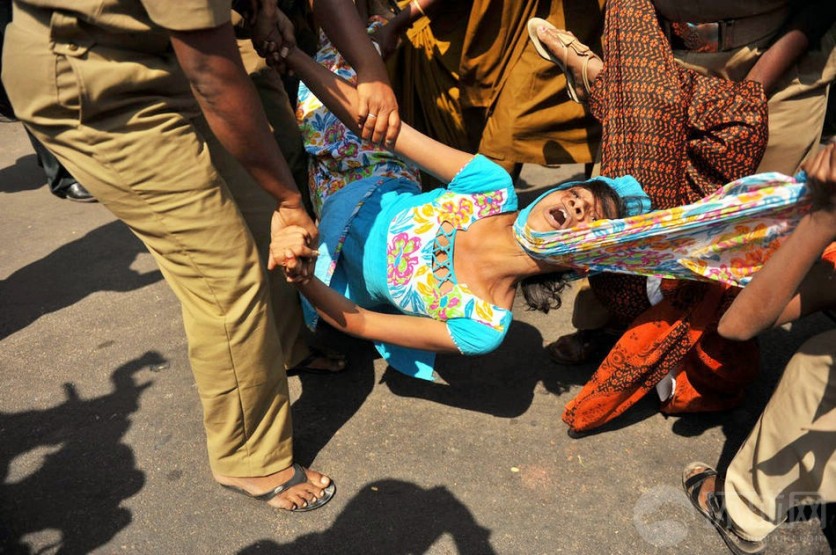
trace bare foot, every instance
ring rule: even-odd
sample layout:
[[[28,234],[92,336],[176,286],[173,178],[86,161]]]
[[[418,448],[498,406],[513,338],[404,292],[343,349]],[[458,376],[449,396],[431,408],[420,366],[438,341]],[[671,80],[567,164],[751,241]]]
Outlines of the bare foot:
[[[321,499],[325,494],[325,490],[331,483],[330,478],[314,470],[305,469],[308,481],[291,487],[266,502],[271,506],[286,510],[306,507],[317,499]],[[214,479],[222,485],[238,488],[252,496],[258,496],[270,491],[290,480],[295,472],[292,466],[271,475],[260,477],[233,477],[221,475],[213,472]]]
[[[558,35],[558,30],[545,26],[539,26],[536,33],[544,47],[559,60],[565,61],[566,71],[570,71],[573,78],[575,92],[581,101],[586,100],[588,93],[584,79],[584,66],[586,62],[586,81],[591,87],[603,67],[603,61],[585,45],[576,39],[567,47]]]

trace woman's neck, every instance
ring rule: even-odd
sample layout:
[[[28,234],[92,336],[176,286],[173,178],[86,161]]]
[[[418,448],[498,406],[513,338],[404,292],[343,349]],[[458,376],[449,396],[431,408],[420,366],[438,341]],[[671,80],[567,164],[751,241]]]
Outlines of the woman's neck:
[[[514,236],[513,225],[518,213],[514,212],[489,217],[476,221],[466,230],[460,230],[457,234],[454,252],[454,266],[458,280],[467,284],[474,294],[500,307],[511,309],[518,282],[526,277],[563,269],[531,258],[521,247]]]

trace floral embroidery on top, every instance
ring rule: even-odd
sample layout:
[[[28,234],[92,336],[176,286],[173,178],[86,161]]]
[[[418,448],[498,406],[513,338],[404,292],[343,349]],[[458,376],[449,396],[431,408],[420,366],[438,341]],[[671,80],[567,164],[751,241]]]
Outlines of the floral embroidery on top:
[[[399,233],[393,237],[387,250],[387,280],[396,285],[405,285],[409,280],[418,261],[418,257],[412,255],[421,247],[421,239],[418,237],[411,237],[406,233]]]
[[[472,199],[448,192],[443,195],[439,200],[441,213],[448,214],[444,221],[449,223],[455,228],[460,229],[465,222],[469,222],[474,212]]]
[[[477,321],[499,331],[504,329],[502,322],[508,311],[479,298],[468,287],[451,276],[452,287],[446,293],[440,290],[441,281],[434,275],[432,268],[434,240],[445,222],[460,230],[465,230],[474,222],[482,218],[502,213],[508,200],[508,194],[504,189],[486,193],[464,194],[447,191],[438,196],[433,202],[405,209],[394,217],[389,227],[387,241],[387,283],[389,292],[396,305],[405,312],[427,315],[442,322],[455,318],[466,318]]]
[[[501,204],[505,201],[503,191],[496,191],[496,192],[479,195],[475,198],[475,201],[477,209],[477,216],[480,218],[496,213],[501,210]]]

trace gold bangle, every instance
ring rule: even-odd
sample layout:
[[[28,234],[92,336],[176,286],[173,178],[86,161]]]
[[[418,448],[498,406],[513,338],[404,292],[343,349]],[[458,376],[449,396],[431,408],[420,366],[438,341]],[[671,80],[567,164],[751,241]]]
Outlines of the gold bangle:
[[[422,16],[426,17],[426,14],[421,6],[417,0],[411,0],[411,5],[412,5],[419,11]]]

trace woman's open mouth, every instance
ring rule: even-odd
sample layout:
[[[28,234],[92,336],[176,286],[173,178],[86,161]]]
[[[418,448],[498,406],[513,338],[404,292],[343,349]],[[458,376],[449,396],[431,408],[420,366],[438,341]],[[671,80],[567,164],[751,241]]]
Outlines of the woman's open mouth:
[[[550,209],[549,213],[551,217],[557,225],[558,229],[563,227],[567,220],[566,212],[560,208],[555,208],[551,210]]]

